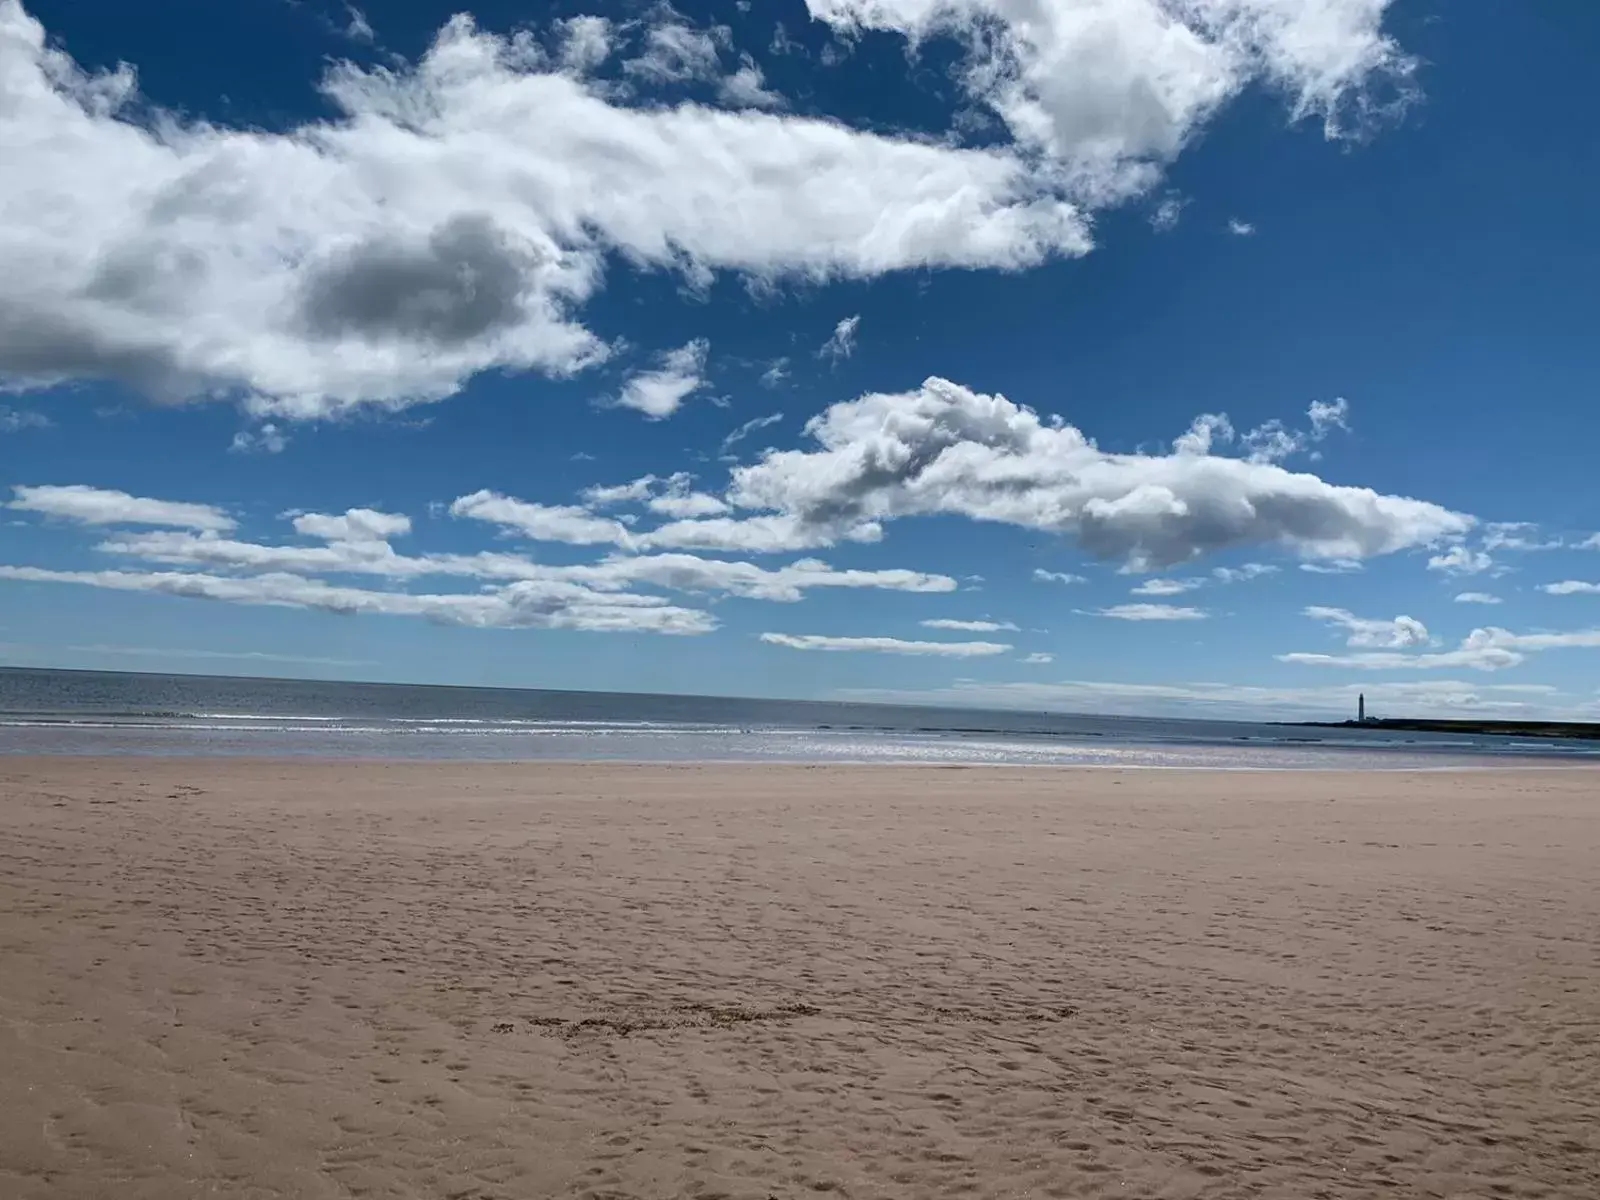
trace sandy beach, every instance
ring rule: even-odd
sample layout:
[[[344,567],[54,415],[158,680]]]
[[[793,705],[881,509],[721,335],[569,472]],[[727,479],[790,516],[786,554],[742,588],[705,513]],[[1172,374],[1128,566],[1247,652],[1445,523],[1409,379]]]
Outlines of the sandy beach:
[[[1600,1197],[1600,773],[1578,770],[1315,774],[903,768],[414,764],[0,759],[0,1194],[11,1200],[204,1197],[1001,1197]]]

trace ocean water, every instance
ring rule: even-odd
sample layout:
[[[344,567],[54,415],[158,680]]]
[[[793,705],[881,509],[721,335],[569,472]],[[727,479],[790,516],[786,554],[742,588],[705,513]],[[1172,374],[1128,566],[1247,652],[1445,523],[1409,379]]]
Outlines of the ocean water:
[[[1213,768],[1449,768],[1521,761],[1600,762],[1600,747],[1590,744],[1359,729],[1323,729],[1231,722],[991,711],[846,703],[0,668],[0,753],[308,756],[343,758],[494,760],[888,762]]]

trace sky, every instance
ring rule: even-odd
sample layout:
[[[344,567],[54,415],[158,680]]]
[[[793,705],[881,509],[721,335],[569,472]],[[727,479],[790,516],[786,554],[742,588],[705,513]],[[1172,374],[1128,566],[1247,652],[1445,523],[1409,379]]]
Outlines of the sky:
[[[1600,8],[1584,0],[808,0],[680,4],[445,2],[0,0],[0,662],[16,665],[930,703],[1209,717],[1351,714],[1362,691],[1374,715],[1600,718],[1599,234],[1592,219],[1600,156],[1590,123]]]

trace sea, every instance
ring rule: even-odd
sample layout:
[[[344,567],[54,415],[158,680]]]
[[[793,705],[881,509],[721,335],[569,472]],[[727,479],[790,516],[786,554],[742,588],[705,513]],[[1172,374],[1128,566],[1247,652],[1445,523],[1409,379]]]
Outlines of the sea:
[[[1199,720],[765,699],[6,668],[0,668],[0,754],[279,756],[364,759],[993,764],[1206,769],[1425,769],[1600,762],[1600,745],[1535,739]]]

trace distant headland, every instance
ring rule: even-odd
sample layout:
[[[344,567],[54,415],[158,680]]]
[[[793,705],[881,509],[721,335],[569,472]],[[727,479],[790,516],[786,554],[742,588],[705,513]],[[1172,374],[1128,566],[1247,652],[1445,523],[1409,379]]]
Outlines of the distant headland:
[[[1289,722],[1280,722],[1276,724],[1323,728],[1355,727],[1399,731],[1524,737],[1556,739],[1600,740],[1600,723],[1507,720],[1376,718],[1369,717],[1361,720]]]

